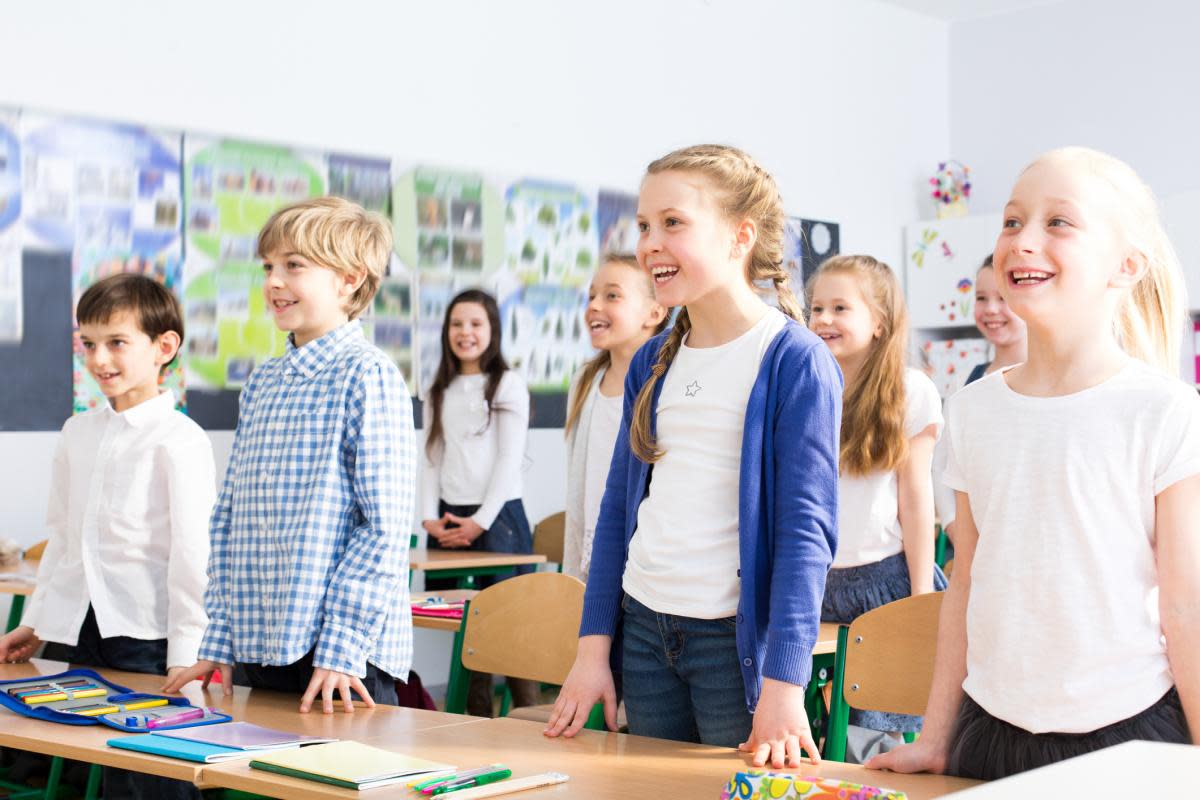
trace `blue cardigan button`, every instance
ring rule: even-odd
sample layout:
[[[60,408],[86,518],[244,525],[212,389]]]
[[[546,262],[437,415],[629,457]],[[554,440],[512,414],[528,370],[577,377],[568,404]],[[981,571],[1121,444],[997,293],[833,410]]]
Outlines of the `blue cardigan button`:
[[[743,662],[744,666],[749,667],[753,665],[753,659],[748,657],[743,660]]]

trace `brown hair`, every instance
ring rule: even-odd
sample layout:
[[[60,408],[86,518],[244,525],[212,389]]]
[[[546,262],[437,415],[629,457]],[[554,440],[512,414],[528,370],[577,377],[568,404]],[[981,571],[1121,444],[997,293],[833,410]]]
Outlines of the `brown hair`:
[[[780,309],[792,319],[802,320],[802,310],[790,286],[790,274],[783,266],[783,234],[785,219],[782,201],[775,180],[745,152],[731,146],[707,144],[693,146],[674,151],[650,163],[647,168],[647,175],[677,170],[705,176],[718,196],[719,206],[728,220],[752,220],[757,228],[757,238],[747,263],[745,279],[750,285],[770,280],[774,285]],[[630,437],[631,451],[644,462],[653,463],[663,455],[651,433],[654,386],[666,372],[691,324],[686,307],[680,309],[670,333],[660,347],[650,376],[641,389],[633,409]]]
[[[264,258],[277,251],[294,252],[318,265],[342,274],[364,275],[363,282],[350,298],[346,309],[351,320],[359,316],[371,302],[386,271],[392,248],[392,230],[386,219],[377,213],[367,211],[357,204],[341,198],[329,196],[303,201],[279,210],[267,221],[258,237],[257,254]]]
[[[426,440],[426,454],[431,458],[444,436],[442,417],[442,408],[445,390],[461,370],[461,363],[452,351],[449,340],[452,309],[462,303],[476,303],[484,308],[491,329],[489,345],[479,359],[480,371],[487,375],[484,394],[487,407],[489,425],[493,401],[504,373],[509,367],[501,352],[501,341],[502,327],[498,304],[492,295],[477,289],[468,289],[455,296],[446,308],[441,335],[441,358],[426,400],[430,403],[430,426]]]
[[[577,423],[595,378],[602,369],[607,369],[611,364],[611,353],[607,350],[602,350],[583,366],[569,407],[564,430],[565,435],[569,435]],[[601,258],[601,264],[615,263],[624,265],[633,269],[644,275],[647,294],[653,300],[654,296],[653,279],[648,272],[644,272],[638,263],[636,255],[624,253],[610,253]],[[668,312],[655,328],[654,335],[664,331],[671,320]]]
[[[152,278],[134,273],[119,273],[105,278],[91,285],[80,297],[76,310],[76,319],[79,325],[94,323],[107,323],[115,313],[131,312],[139,329],[154,341],[170,330],[176,332],[179,337],[181,350],[184,337],[184,327],[182,309],[176,296],[162,284]],[[178,356],[178,349],[176,355],[165,367],[173,363]]]
[[[907,455],[908,442],[904,429],[906,410],[905,361],[908,333],[907,310],[898,280],[888,265],[868,255],[834,256],[825,261],[807,283],[806,294],[811,309],[813,287],[822,275],[833,273],[847,274],[856,278],[860,289],[880,330],[880,334],[853,382],[845,387],[841,428],[840,469],[842,474],[862,476],[877,471],[895,470]]]

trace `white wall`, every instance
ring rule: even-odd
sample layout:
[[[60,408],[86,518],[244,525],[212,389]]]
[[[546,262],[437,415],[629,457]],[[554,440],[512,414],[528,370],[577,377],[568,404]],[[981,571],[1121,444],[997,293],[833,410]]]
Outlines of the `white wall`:
[[[1174,0],[1068,0],[1060,3],[953,24],[950,39],[950,131],[952,152],[974,170],[972,212],[1001,211],[1018,171],[1041,152],[1060,146],[1077,144],[1095,147],[1129,162],[1162,198],[1200,188],[1200,163],[1196,136],[1200,126],[1200,104],[1194,100],[1200,88],[1200,51],[1195,40],[1200,24],[1200,5]]]
[[[703,141],[733,142],[752,153],[777,177],[791,213],[840,221],[843,250],[870,252],[900,264],[902,224],[921,216],[923,176],[949,149],[948,25],[872,0],[670,0],[613,0],[598,5],[550,0],[319,3],[306,0],[185,4],[130,0],[114,7],[72,0],[56,4],[21,3],[6,9],[0,32],[0,103],[271,141],[635,189],[646,162],[676,146]],[[0,534],[34,542],[44,514],[53,434],[0,434]],[[564,449],[558,431],[536,431],[531,438],[526,504],[532,520],[562,507]],[[218,453],[228,453],[228,433],[213,434]]]

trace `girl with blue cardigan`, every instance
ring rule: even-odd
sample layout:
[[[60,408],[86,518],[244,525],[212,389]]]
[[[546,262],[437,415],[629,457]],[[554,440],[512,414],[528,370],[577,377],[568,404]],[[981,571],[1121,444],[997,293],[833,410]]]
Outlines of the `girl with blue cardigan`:
[[[559,696],[545,734],[572,736],[581,729],[593,704],[603,700],[607,725],[615,730],[614,669],[621,673],[630,733],[728,746],[752,753],[755,765],[798,765],[805,751],[818,758],[803,706],[826,576],[836,547],[838,463],[842,379],[828,348],[798,321],[801,312],[782,264],[783,210],[776,184],[749,156],[731,147],[704,145],[678,150],[650,164],[639,195],[639,263],[653,276],[658,303],[682,308],[671,331],[653,338],[636,353],[626,378],[623,416],[595,535],[576,662]],[[764,303],[754,286],[773,282],[779,310]]]

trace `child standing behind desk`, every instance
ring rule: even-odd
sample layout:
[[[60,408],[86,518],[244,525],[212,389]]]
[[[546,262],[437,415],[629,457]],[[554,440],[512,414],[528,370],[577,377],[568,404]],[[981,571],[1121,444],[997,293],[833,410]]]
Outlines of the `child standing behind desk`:
[[[240,683],[301,695],[299,711],[307,713],[319,694],[324,713],[333,713],[335,691],[347,713],[353,711],[352,692],[368,704],[397,702],[393,676],[408,676],[413,649],[406,563],[414,504],[415,458],[411,400],[397,365],[365,339],[357,316],[371,303],[391,252],[391,227],[379,216],[339,198],[318,198],[277,211],[260,234],[257,248],[264,262],[264,299],[279,328],[289,332],[285,356],[264,361],[252,374],[241,394],[238,426],[225,482],[211,523],[212,549],[206,605],[210,618],[197,663],[165,688],[176,691],[188,681],[219,669],[228,695],[235,665]]]
[[[215,497],[215,472],[210,441],[200,426],[176,410],[173,393],[159,390],[160,371],[175,359],[183,339],[182,313],[174,294],[152,279],[130,273],[103,278],[82,294],[76,312],[86,368],[95,379],[110,405],[69,419],[63,427],[55,454],[47,519],[49,537],[39,570],[37,586],[19,627],[0,639],[0,661],[26,661],[46,639],[46,657],[98,668],[176,676],[194,661],[207,620],[202,602],[209,545],[207,526]],[[104,772],[105,797],[199,798],[198,790],[189,783],[108,768]]]

